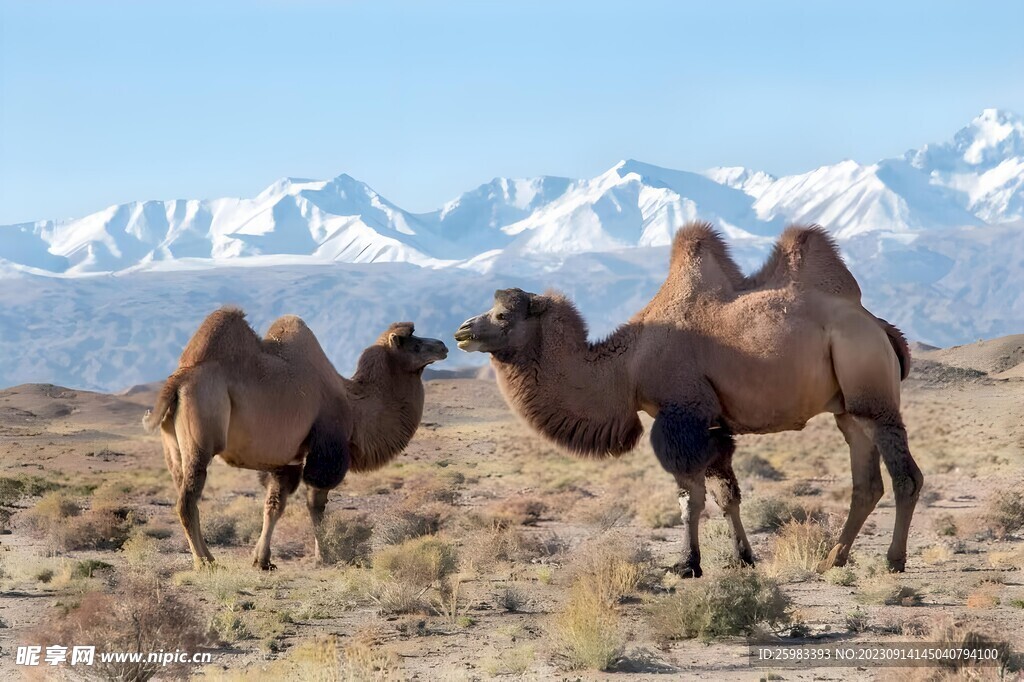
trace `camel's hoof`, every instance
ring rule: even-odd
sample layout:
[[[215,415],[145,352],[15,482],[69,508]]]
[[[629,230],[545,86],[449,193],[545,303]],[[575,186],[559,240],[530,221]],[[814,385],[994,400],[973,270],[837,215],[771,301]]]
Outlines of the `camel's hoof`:
[[[679,577],[685,579],[702,577],[702,568],[698,565],[678,564],[669,569]]]
[[[268,561],[262,562],[258,559],[254,559],[252,566],[264,571],[272,571],[277,570],[277,566],[272,562]]]
[[[828,556],[817,564],[816,569],[817,573],[822,574],[834,567],[841,567],[846,565],[847,561],[847,557],[842,555],[842,545],[836,545],[830,552]]]
[[[891,573],[905,573],[905,559],[898,561],[888,561],[888,571]]]
[[[739,564],[745,567],[755,567],[755,560],[753,556],[752,552],[748,551],[740,554],[738,558]]]

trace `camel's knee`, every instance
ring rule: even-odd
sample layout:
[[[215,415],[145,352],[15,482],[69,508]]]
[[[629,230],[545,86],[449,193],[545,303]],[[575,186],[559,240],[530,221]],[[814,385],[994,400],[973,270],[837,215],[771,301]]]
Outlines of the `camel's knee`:
[[[924,484],[924,474],[911,458],[898,467],[890,467],[894,494],[898,498],[911,499],[916,500],[919,496]]]
[[[709,422],[685,410],[669,406],[660,410],[651,431],[651,442],[657,458],[665,470],[677,476],[690,477],[704,472],[716,452],[709,430]]]

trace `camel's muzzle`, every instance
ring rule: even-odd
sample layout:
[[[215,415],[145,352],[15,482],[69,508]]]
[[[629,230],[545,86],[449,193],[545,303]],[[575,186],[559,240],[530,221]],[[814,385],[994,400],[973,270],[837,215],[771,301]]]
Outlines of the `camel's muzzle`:
[[[461,325],[454,335],[458,347],[463,351],[470,352],[478,350],[480,345],[476,335],[472,329],[473,324],[477,318],[472,318]]]

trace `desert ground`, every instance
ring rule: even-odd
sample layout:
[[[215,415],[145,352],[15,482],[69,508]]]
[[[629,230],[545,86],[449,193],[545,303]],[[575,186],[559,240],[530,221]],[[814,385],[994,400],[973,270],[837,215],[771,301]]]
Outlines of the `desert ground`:
[[[817,417],[801,432],[741,437],[735,463],[743,491],[744,518],[759,562],[755,570],[733,568],[725,523],[710,497],[702,530],[704,577],[684,582],[667,569],[682,555],[682,533],[672,478],[661,470],[647,443],[619,459],[582,461],[560,454],[516,420],[490,379],[442,377],[428,381],[424,421],[408,450],[382,471],[349,475],[328,505],[328,565],[316,566],[302,488],[292,499],[274,537],[275,572],[253,569],[250,556],[261,524],[262,492],[256,473],[213,463],[201,507],[204,532],[218,563],[215,568],[195,570],[173,508],[175,498],[157,437],[143,432],[139,421],[154,397],[155,385],[111,396],[48,385],[22,385],[0,391],[0,674],[5,679],[79,678],[85,668],[16,666],[13,654],[19,644],[95,644],[98,650],[210,650],[213,661],[147,670],[89,669],[94,676],[120,679],[160,677],[304,679],[847,679],[1018,678],[1024,644],[1024,335],[940,350],[916,346],[914,371],[904,385],[904,412],[913,453],[927,477],[914,522],[906,574],[888,575],[883,562],[894,518],[890,486],[856,542],[849,567],[815,572],[850,503],[850,475],[846,445],[830,417]],[[1006,649],[999,667],[979,668],[750,667],[746,638],[764,642],[956,642],[985,636]]]

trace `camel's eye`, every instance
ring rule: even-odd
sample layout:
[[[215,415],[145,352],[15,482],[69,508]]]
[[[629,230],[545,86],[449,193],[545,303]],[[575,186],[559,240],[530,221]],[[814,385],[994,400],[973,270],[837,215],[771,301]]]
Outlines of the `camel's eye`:
[[[506,318],[506,314],[503,312],[496,314],[496,319],[500,321],[504,321]]]

